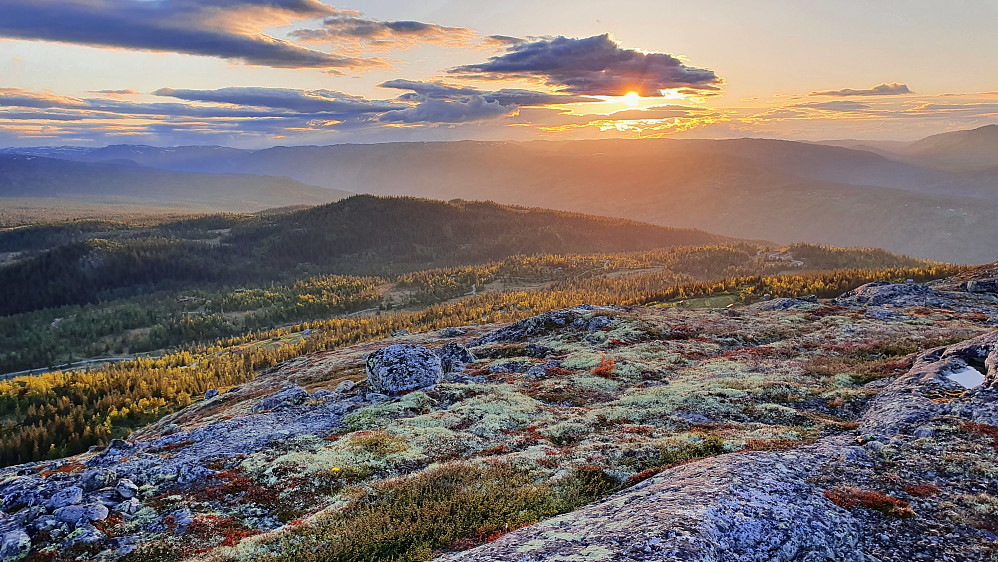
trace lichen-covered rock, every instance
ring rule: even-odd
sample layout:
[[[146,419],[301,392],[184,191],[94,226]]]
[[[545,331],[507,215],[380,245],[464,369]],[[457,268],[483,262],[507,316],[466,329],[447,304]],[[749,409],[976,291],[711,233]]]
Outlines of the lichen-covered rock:
[[[14,530],[3,535],[2,543],[0,543],[0,562],[13,562],[21,559],[27,556],[31,549],[31,540],[27,533],[22,530]]]
[[[49,500],[49,506],[54,509],[56,509],[71,505],[80,504],[83,500],[84,489],[78,486],[70,486],[55,493]]]
[[[440,358],[430,350],[425,347],[417,345],[393,345],[384,348],[370,355],[365,363],[369,383],[373,392],[393,396],[409,391],[436,385],[442,379],[443,371]]]
[[[284,388],[280,391],[263,399],[254,409],[256,412],[280,409],[303,404],[308,399],[308,392],[300,386],[296,385],[292,385]]]
[[[215,397],[216,397],[220,394],[218,389],[210,389],[206,391],[204,396],[204,400],[210,400]]]
[[[465,347],[453,342],[448,342],[446,345],[436,351],[437,356],[440,357],[442,369],[444,373],[460,372],[465,365],[475,361],[475,356]]]
[[[105,468],[98,468],[89,470],[83,473],[82,480],[82,486],[85,491],[93,491],[113,485],[117,479],[117,475],[114,470]]]
[[[990,278],[988,279],[971,280],[966,283],[966,291],[973,293],[998,293],[998,279]]]
[[[535,316],[509,325],[481,337],[473,343],[472,347],[494,343],[520,341],[570,326],[581,328],[587,328],[591,320],[587,320],[584,316],[598,310],[615,310],[610,307],[597,307],[590,305],[581,305],[575,307],[553,311]],[[597,320],[596,324],[602,324],[606,320]],[[607,318],[605,316],[595,316],[601,318]]]
[[[93,521],[98,521],[106,519],[109,514],[109,510],[106,506],[99,504],[90,504],[86,505],[71,505],[57,509],[52,513],[57,519],[65,523],[75,525],[81,523],[87,523]]]
[[[67,538],[65,543],[69,546],[78,545],[87,545],[103,542],[107,537],[104,533],[97,529],[93,526],[88,524],[78,526]]]
[[[129,499],[135,497],[138,492],[138,486],[129,479],[121,479],[118,483],[115,489],[120,496],[125,499]]]
[[[778,298],[759,302],[751,305],[750,308],[755,310],[766,311],[788,310],[798,308],[808,309],[819,308],[816,303],[800,299],[792,298]]]

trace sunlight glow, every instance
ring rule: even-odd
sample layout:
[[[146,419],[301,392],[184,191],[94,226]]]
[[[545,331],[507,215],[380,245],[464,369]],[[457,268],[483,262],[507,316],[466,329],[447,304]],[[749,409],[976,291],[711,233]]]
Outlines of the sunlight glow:
[[[622,102],[630,106],[635,107],[639,105],[640,101],[640,97],[637,92],[631,91],[621,98]]]

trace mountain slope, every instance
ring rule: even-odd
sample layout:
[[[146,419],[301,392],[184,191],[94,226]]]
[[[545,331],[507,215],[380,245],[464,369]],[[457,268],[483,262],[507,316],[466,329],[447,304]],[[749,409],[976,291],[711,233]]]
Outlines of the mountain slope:
[[[947,169],[966,170],[978,170],[998,167],[998,125],[992,124],[975,129],[937,134],[915,142],[899,152],[922,163]]]
[[[133,157],[148,165],[216,173],[234,172],[286,176],[314,185],[381,195],[411,195],[441,199],[475,199],[620,217],[666,225],[701,229],[731,236],[789,242],[804,241],[843,246],[879,246],[891,251],[948,261],[980,264],[998,259],[998,236],[989,225],[998,219],[998,174],[992,170],[961,172],[930,169],[867,151],[808,143],[754,139],[718,140],[611,140],[551,142],[466,142],[280,147],[251,151],[203,147],[158,148],[117,146],[76,155],[80,158]]]
[[[949,261],[981,264],[997,258],[998,236],[988,225],[998,219],[998,202],[991,187],[998,179],[993,176],[971,178],[906,166],[866,152],[777,141],[615,141],[507,143],[412,143],[281,148],[258,151],[245,169],[252,172],[295,173],[305,181],[380,194],[412,194],[442,199],[473,198],[621,217],[679,227],[698,228],[731,236],[788,242],[801,240],[843,246],[880,246],[892,251]],[[895,187],[856,185],[849,182],[873,181],[880,178]]]
[[[86,303],[166,289],[183,289],[205,286],[260,286],[321,274],[392,275],[422,269],[484,263],[520,254],[624,252],[676,246],[694,246],[738,241],[705,232],[538,209],[511,208],[492,203],[451,203],[417,199],[356,196],[335,203],[287,213],[250,216],[215,216],[145,227],[111,223],[71,223],[0,232],[0,251],[23,253],[16,262],[0,267],[0,281],[7,298],[0,303],[0,315],[15,314],[47,307]]]
[[[88,203],[100,202],[141,204],[155,206],[181,207],[205,210],[252,211],[293,204],[314,204],[327,203],[349,195],[345,192],[309,186],[285,177],[266,177],[255,175],[230,175],[183,173],[167,171],[130,164],[89,163],[34,156],[0,154],[0,198],[35,199],[59,198]]]

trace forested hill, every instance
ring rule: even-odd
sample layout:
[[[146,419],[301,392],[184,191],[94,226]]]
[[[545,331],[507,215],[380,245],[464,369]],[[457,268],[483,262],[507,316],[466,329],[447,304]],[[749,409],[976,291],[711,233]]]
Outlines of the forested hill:
[[[99,301],[155,291],[200,286],[250,286],[326,273],[391,275],[426,268],[486,262],[517,254],[622,252],[683,245],[711,244],[733,240],[695,230],[673,229],[618,219],[609,219],[537,209],[513,208],[492,203],[444,202],[410,198],[356,196],[335,203],[282,214],[254,215],[219,215],[149,226],[110,223],[76,222],[0,231],[0,251],[13,256],[9,264],[0,267],[0,283],[7,297],[0,301],[0,316],[50,307]]]
[[[404,197],[355,196],[339,202],[252,222],[234,231],[229,242],[243,248],[251,246],[264,253],[267,263],[287,265],[301,262],[361,269],[353,272],[380,273],[429,265],[440,266],[494,260],[517,254],[614,252],[643,250],[672,246],[717,243],[733,239],[690,229],[676,229],[625,220],[547,210],[512,207],[489,202],[437,201]],[[347,257],[350,263],[339,263]]]

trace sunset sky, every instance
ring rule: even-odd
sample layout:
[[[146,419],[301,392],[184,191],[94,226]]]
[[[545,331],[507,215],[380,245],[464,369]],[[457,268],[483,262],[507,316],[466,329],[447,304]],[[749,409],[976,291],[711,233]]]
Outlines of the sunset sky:
[[[719,138],[753,136],[798,139],[910,139],[998,122],[998,1],[682,1],[645,0],[585,1],[376,0],[332,5],[316,0],[0,0],[0,145],[213,144],[244,147],[405,140],[606,138],[635,137]]]

